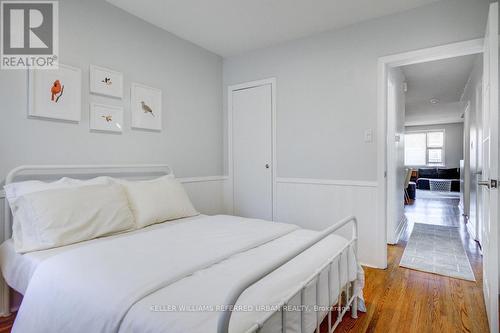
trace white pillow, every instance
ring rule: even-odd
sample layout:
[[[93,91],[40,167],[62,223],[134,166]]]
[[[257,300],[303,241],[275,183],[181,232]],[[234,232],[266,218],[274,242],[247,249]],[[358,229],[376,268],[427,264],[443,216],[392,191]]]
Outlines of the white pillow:
[[[53,189],[66,188],[88,185],[105,184],[109,184],[112,182],[112,178],[108,177],[98,177],[87,180],[81,180],[64,177],[54,182],[46,182],[35,180],[26,181],[10,183],[10,184],[4,186],[6,199],[7,199],[12,211],[13,202],[18,198],[26,194]],[[15,214],[13,214],[14,219],[12,227],[12,239],[21,239],[23,231],[20,230],[22,223],[17,223]]]
[[[31,193],[51,189],[62,188],[68,186],[67,178],[62,178],[56,181],[52,182],[35,181],[37,180],[19,182],[11,183],[4,186],[5,195],[10,204],[16,199],[16,198],[28,193]]]
[[[13,238],[16,251],[21,253],[66,245],[127,230],[134,227],[133,215],[128,204],[127,196],[122,186],[118,184],[105,184],[53,189],[26,194],[17,198],[11,205],[17,226],[18,232],[14,234]]]
[[[86,180],[81,180],[64,177],[54,182],[46,182],[35,180],[26,181],[18,182],[11,183],[4,186],[5,192],[6,197],[10,203],[20,196],[30,193],[47,190],[54,189],[71,187],[88,185],[107,184],[113,180],[109,177],[97,177],[92,179]]]
[[[145,181],[126,181],[120,180],[119,182],[123,184],[126,190],[132,210],[134,214],[137,228],[142,228],[152,224],[187,217],[194,216],[199,214],[193,206],[182,184],[172,176],[165,176],[153,180]]]

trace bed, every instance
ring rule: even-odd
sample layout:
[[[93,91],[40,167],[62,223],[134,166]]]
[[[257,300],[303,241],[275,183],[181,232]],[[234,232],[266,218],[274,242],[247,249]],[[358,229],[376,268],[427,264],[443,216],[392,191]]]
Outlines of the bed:
[[[208,216],[198,215],[59,247],[20,254],[14,248],[12,239],[7,239],[0,247],[0,264],[5,281],[3,303],[10,307],[7,291],[9,287],[24,295],[14,326],[13,332],[262,332],[319,332],[319,324],[328,317],[328,331],[333,332],[350,307],[352,317],[357,317],[359,301],[362,295],[363,273],[356,260],[357,223],[354,217],[349,217],[320,232],[302,229],[294,225],[225,215]],[[63,176],[86,178],[104,174],[129,179],[142,179],[173,173],[166,165],[149,166],[25,166],[13,170],[6,179],[6,184],[19,179],[52,179]],[[351,238],[347,239],[333,233],[346,226],[352,227]],[[6,208],[5,234],[10,237],[12,218]],[[331,305],[337,305],[332,312]]]

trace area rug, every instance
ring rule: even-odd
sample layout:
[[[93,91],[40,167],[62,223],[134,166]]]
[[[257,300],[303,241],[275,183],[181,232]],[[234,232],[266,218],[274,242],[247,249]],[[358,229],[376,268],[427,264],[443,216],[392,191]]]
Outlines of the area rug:
[[[458,227],[444,226],[419,223],[415,223],[410,237],[400,262],[400,266],[408,268],[422,271],[471,281],[475,281],[475,279],[471,266],[461,240]]]

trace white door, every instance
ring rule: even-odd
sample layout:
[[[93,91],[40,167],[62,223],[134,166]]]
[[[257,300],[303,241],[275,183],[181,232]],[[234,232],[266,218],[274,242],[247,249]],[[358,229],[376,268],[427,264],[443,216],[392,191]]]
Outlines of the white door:
[[[483,220],[482,215],[483,214],[482,210],[483,208],[481,204],[482,200],[483,190],[479,184],[482,179],[483,161],[483,155],[482,151],[483,147],[482,143],[483,133],[483,114],[482,110],[483,106],[482,87],[482,81],[476,89],[476,96],[478,97],[476,101],[476,111],[475,115],[476,119],[476,139],[475,143],[476,153],[476,171],[472,174],[473,178],[472,179],[474,188],[470,189],[475,191],[476,200],[474,204],[475,206],[476,235],[476,237],[481,247],[482,245],[482,224]],[[472,192],[471,197],[472,199]]]
[[[482,159],[482,173],[480,182],[482,194],[481,208],[482,212],[482,225],[483,273],[483,290],[490,328],[490,332],[498,332],[499,328],[498,305],[499,278],[498,271],[499,262],[498,245],[498,208],[499,204],[497,183],[498,179],[498,120],[498,88],[498,3],[491,3],[485,37],[483,83],[483,102]]]
[[[273,216],[273,208],[272,199],[273,193],[272,178],[273,174],[272,161],[272,84],[264,84],[259,86],[255,86],[232,91],[232,145],[233,167],[233,200],[234,214],[239,216],[272,220]]]

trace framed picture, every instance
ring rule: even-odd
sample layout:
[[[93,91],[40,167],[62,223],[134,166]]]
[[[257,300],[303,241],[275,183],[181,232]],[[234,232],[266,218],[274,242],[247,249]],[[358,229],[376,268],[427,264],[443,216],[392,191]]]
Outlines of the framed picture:
[[[119,98],[123,98],[123,74],[119,72],[109,69],[92,65],[90,67],[90,92],[93,93],[108,96]]]
[[[123,130],[123,107],[117,106],[94,103],[90,104],[90,129],[97,131],[116,132],[121,133]]]
[[[39,70],[33,69],[28,71],[28,85],[29,89],[28,112],[29,116],[77,122],[81,121],[81,69],[61,64],[59,64],[59,68],[55,70]]]
[[[161,131],[162,127],[162,94],[161,90],[136,83],[131,83],[131,123],[133,128],[153,130]]]

